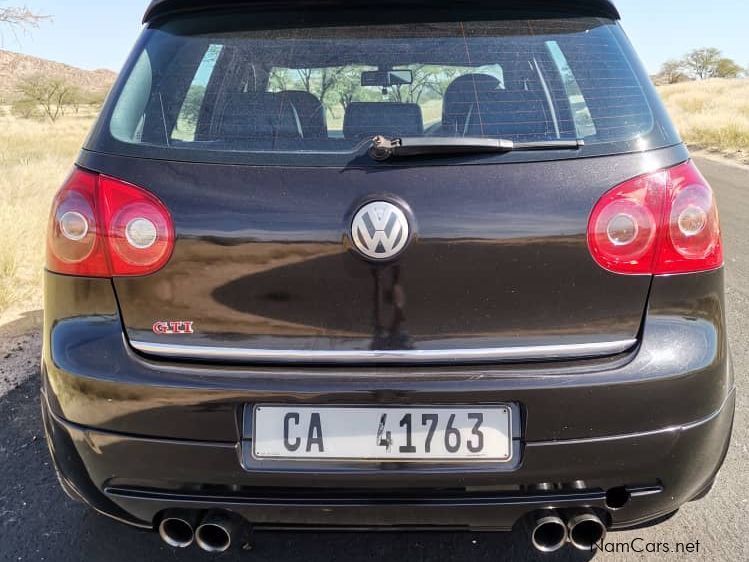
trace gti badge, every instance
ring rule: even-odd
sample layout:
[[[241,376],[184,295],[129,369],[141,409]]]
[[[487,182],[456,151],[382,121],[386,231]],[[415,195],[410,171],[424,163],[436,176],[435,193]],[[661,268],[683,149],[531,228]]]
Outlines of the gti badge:
[[[194,323],[190,321],[158,321],[153,324],[152,330],[156,335],[179,335],[194,334]]]
[[[357,250],[370,259],[379,260],[385,260],[394,258],[404,250],[409,240],[410,230],[409,222],[404,212],[394,204],[383,201],[374,201],[363,206],[356,214],[352,222],[352,240]]]

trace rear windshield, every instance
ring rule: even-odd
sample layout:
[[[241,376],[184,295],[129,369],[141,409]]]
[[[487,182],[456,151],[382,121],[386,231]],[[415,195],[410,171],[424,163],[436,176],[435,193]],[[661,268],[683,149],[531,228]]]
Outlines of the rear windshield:
[[[667,146],[679,142],[617,23],[595,18],[483,21],[263,30],[241,28],[235,21],[230,32],[205,18],[176,20],[146,31],[117,89],[93,148],[104,151],[170,159],[314,165],[349,162],[362,156],[374,136],[401,137],[489,137],[517,141],[584,140],[587,155]]]

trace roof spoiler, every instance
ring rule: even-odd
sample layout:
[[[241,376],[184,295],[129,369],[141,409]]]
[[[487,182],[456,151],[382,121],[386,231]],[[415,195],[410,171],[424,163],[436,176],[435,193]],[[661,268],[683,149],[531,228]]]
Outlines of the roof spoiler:
[[[367,22],[372,14],[389,8],[398,13],[403,13],[427,7],[430,15],[440,13],[440,7],[452,13],[460,9],[468,12],[478,9],[485,15],[489,12],[495,12],[499,15],[524,15],[527,19],[529,12],[535,17],[555,17],[576,15],[601,17],[618,20],[621,16],[611,0],[420,0],[152,0],[144,16],[143,23],[148,24],[163,16],[179,13],[236,8],[243,8],[249,11],[270,12],[313,10],[318,14],[326,9],[331,12],[344,10],[361,14],[361,22]]]

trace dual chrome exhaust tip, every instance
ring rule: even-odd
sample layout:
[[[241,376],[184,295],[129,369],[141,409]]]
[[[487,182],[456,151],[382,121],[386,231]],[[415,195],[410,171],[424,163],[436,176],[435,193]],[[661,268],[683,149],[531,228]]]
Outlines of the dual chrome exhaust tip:
[[[202,520],[195,533],[195,539],[198,546],[206,552],[217,553],[225,552],[231,547],[233,538],[236,534],[240,527],[240,522],[238,518],[227,513],[221,512],[209,512]]]
[[[242,526],[238,517],[222,512],[209,512],[202,514],[185,511],[168,511],[162,517],[158,527],[159,534],[164,543],[175,548],[186,548],[195,543],[204,551],[212,553],[221,553],[226,551],[231,547],[233,538]]]
[[[539,551],[548,553],[556,551],[563,547],[568,541],[568,532],[567,527],[563,519],[556,512],[550,511],[550,513],[537,515],[535,519],[531,534],[531,541],[534,547]]]
[[[166,544],[175,548],[186,548],[195,543],[203,550],[210,553],[223,553],[229,549],[242,524],[239,518],[227,512],[213,511],[202,514],[195,512],[174,510],[166,512],[161,519],[158,528],[159,535]],[[531,528],[531,542],[538,551],[549,553],[557,551],[569,543],[578,550],[590,552],[595,546],[605,539],[607,529],[603,521],[592,510],[586,509],[559,512],[551,510],[536,513],[533,518]]]
[[[553,510],[538,513],[534,516],[531,533],[531,542],[537,550],[548,553],[557,551],[569,543],[578,550],[590,552],[595,546],[605,539],[607,529],[602,520],[592,510],[582,509],[559,513]]]
[[[605,539],[607,531],[606,526],[603,522],[593,511],[587,510],[583,510],[572,515],[567,521],[567,525],[570,543],[577,549],[590,552],[596,545],[601,543]]]
[[[159,537],[168,545],[175,548],[185,548],[193,544],[195,536],[193,516],[174,512],[167,512],[162,518],[158,527]]]

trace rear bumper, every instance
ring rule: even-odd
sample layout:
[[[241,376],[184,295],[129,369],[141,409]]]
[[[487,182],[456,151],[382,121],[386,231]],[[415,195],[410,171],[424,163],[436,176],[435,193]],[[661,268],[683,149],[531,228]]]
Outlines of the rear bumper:
[[[149,528],[161,510],[169,508],[205,509],[220,508],[237,512],[255,525],[274,528],[313,527],[318,528],[443,527],[506,531],[531,511],[552,507],[561,509],[585,506],[599,511],[614,529],[637,525],[670,513],[708,488],[717,474],[729,444],[735,400],[733,391],[720,409],[707,418],[686,425],[645,433],[606,438],[526,444],[521,468],[517,472],[458,475],[436,470],[387,469],[377,468],[355,472],[336,470],[306,472],[242,469],[242,444],[140,438],[82,427],[64,421],[51,414],[45,399],[43,405],[45,424],[63,485],[101,512],[134,525]],[[632,498],[619,510],[608,509],[606,491],[624,485]],[[458,490],[451,487],[470,481],[474,484]],[[314,488],[302,484],[314,482]]]
[[[102,512],[134,525],[151,527],[157,514],[167,507],[231,508],[255,524],[273,527],[452,527],[482,529],[508,529],[527,513],[543,507],[589,506],[600,509],[612,528],[626,528],[670,513],[708,488],[721,465],[730,440],[735,393],[725,331],[721,270],[699,275],[656,278],[638,347],[630,352],[611,357],[576,361],[488,366],[416,367],[241,367],[154,361],[134,353],[126,342],[110,281],[47,276],[43,370],[44,413],[51,451],[65,488]],[[515,403],[519,408],[522,428],[514,443],[519,453],[513,465],[287,464],[247,465],[242,456],[249,444],[242,414],[245,407],[256,403],[398,405]],[[619,509],[606,508],[606,491],[627,486],[632,499]]]

